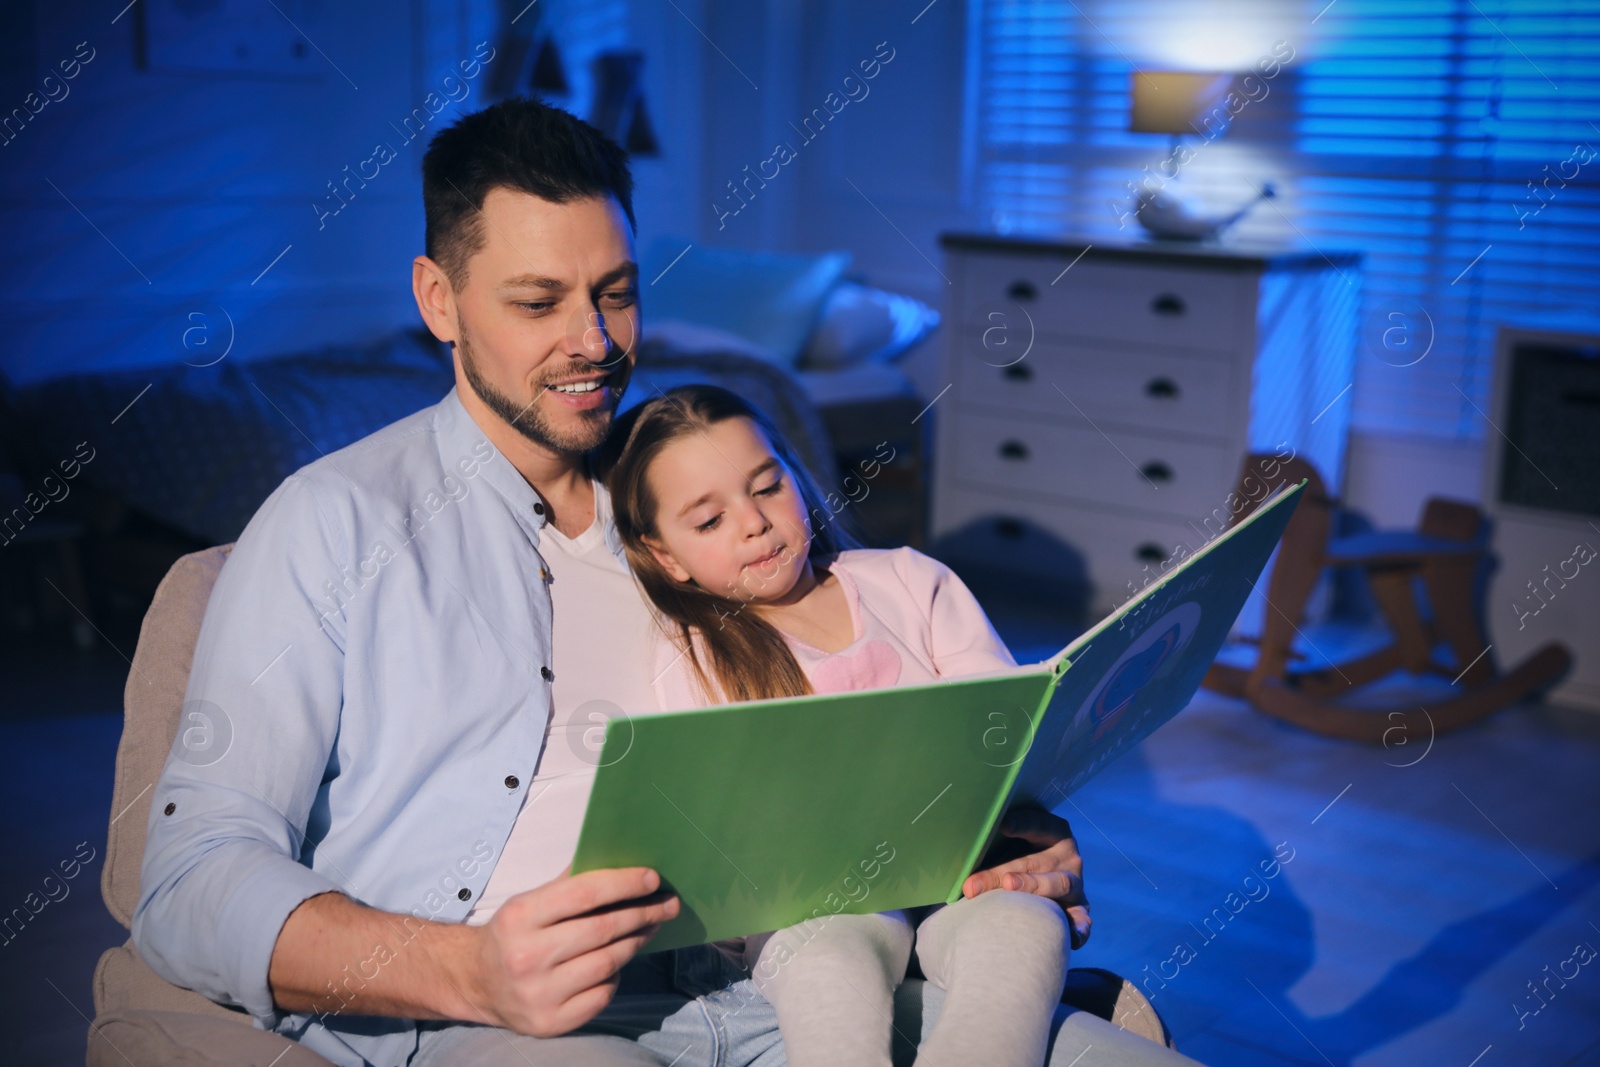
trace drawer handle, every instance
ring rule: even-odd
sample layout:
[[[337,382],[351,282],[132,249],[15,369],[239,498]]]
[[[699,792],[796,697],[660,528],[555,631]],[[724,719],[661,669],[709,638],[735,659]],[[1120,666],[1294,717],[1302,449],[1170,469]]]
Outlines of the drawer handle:
[[[1033,283],[1023,280],[1013,281],[1007,290],[1008,296],[1015,301],[1034,301],[1037,297],[1037,290]]]
[[[1162,547],[1154,543],[1147,542],[1140,545],[1135,550],[1134,555],[1138,560],[1149,563],[1155,563],[1160,562],[1166,558],[1166,553]]]
[[[1175,294],[1169,293],[1164,293],[1157,296],[1151,303],[1151,311],[1157,315],[1170,316],[1182,316],[1186,310],[1186,305],[1182,298]]]
[[[1029,455],[1029,450],[1025,444],[1019,441],[1011,440],[1001,444],[998,450],[1001,457],[1008,460],[1026,460]]]
[[[1174,473],[1171,467],[1161,461],[1153,461],[1144,465],[1139,471],[1144,477],[1152,482],[1169,482],[1174,478]]]
[[[1024,525],[1020,520],[1009,518],[1002,518],[995,521],[995,532],[997,536],[1010,540],[1019,540],[1023,538],[1025,531]]]
[[[1017,363],[1006,366],[1002,372],[1004,376],[1015,381],[1024,382],[1031,380],[1033,376],[1033,370],[1025,364]]]
[[[1171,378],[1160,377],[1149,380],[1145,388],[1145,392],[1149,397],[1163,399],[1172,399],[1177,397],[1180,391],[1178,385]]]

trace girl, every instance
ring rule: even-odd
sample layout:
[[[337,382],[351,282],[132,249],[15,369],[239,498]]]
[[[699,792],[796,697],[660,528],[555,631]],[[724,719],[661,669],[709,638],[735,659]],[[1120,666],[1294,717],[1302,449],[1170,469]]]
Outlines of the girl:
[[[734,394],[714,386],[694,385],[675,388],[637,411],[608,479],[618,529],[634,573],[659,614],[664,630],[654,683],[664,709],[919,683],[1010,666],[1015,663],[968,590],[948,568],[913,550],[852,550],[832,524],[816,484],[766,417]],[[1055,902],[1021,892],[994,890],[943,908],[917,909],[915,937],[906,914],[841,915],[717,946],[736,956],[776,1010],[789,1061],[797,1067],[890,1063],[893,996],[914,948],[924,976],[948,993],[938,1022],[915,1062],[922,1065],[992,1064],[1036,1067],[1043,1062],[1052,1015],[1061,995],[1069,952],[1067,920]]]

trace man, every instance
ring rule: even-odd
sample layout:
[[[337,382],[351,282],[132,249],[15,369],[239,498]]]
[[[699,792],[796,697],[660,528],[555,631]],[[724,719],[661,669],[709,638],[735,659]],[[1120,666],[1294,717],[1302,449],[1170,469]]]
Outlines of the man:
[[[603,489],[590,477],[584,455],[604,439],[634,364],[639,321],[630,175],[622,151],[584,122],[537,103],[514,99],[467,117],[434,138],[423,164],[427,254],[414,260],[414,296],[431,331],[454,348],[456,387],[442,402],[296,472],[261,506],[218,579],[197,645],[187,700],[207,702],[232,732],[226,756],[190,762],[177,744],[155,789],[133,937],[144,959],[168,979],[249,1011],[257,1021],[341,1064],[516,1062],[638,1063],[782,1062],[770,1008],[690,974],[692,963],[636,954],[679,906],[644,868],[566,874],[574,842],[548,828],[581,807],[588,786],[570,730],[596,698],[637,708],[645,611],[625,572]],[[1087,935],[1078,856],[1066,823],[1039,812],[1013,812],[1010,833],[1034,853],[970,878],[969,894],[1002,886],[1059,899]]]

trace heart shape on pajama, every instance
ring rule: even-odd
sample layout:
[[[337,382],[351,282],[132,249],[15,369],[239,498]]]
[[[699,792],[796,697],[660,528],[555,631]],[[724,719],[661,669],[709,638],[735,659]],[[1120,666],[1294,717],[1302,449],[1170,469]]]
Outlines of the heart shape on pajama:
[[[871,638],[852,651],[847,650],[820,660],[811,671],[813,687],[817,693],[834,693],[887,687],[895,685],[900,678],[901,664],[899,655],[887,641]]]

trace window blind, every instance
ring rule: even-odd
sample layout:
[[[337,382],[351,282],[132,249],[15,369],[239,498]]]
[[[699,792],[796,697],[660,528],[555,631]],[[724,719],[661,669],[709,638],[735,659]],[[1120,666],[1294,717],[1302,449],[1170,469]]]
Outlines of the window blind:
[[[971,51],[974,130],[970,132],[968,192],[984,223],[1000,231],[1127,239],[1144,236],[1130,210],[1135,182],[1147,181],[1216,212],[1239,205],[1271,181],[1279,194],[1230,232],[1232,237],[1366,253],[1352,425],[1361,430],[1470,440],[1484,435],[1497,325],[1600,331],[1600,8],[1590,0],[1332,0],[1182,4],[1167,0],[973,0],[980,5]],[[1253,71],[1245,102],[1223,137],[1186,136],[1187,163],[1173,168],[1168,137],[1127,132],[1131,80],[1137,70]],[[1282,41],[1294,58],[1268,78],[1256,64]]]

